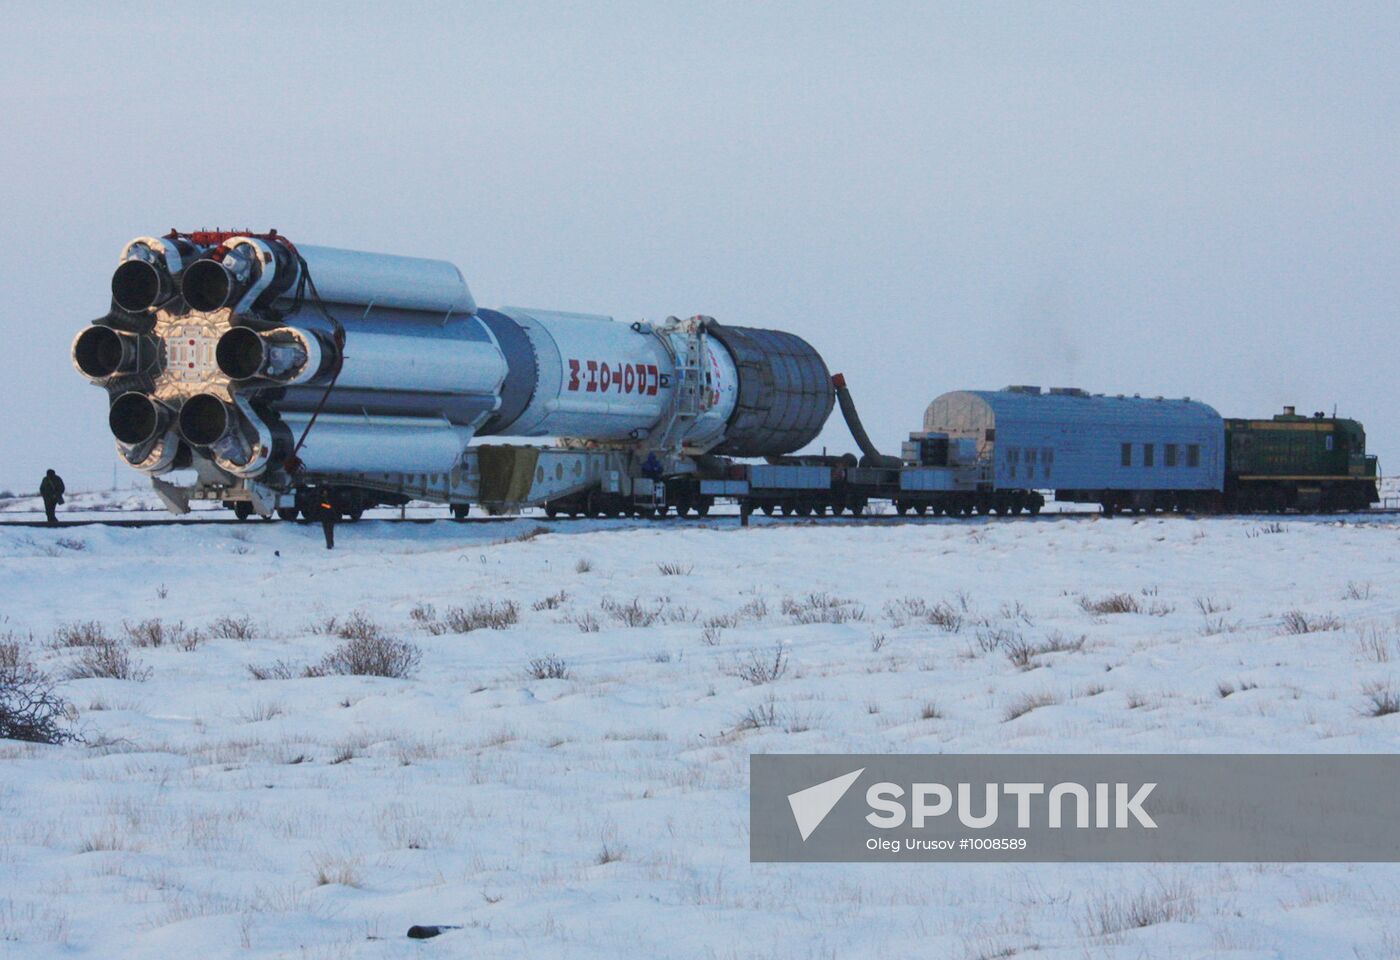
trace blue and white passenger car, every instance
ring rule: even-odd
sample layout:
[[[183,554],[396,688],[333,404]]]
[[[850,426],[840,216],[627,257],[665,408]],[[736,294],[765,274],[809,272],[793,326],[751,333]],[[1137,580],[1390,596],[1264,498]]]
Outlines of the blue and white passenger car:
[[[1208,509],[1218,504],[1223,489],[1225,464],[1223,420],[1214,408],[1195,400],[1095,395],[1078,389],[1056,388],[1044,393],[1039,387],[1017,386],[998,391],[956,391],[941,395],[926,408],[924,432],[973,441],[988,489],[997,495],[1013,491],[1054,490],[1056,500],[1101,503],[1109,513],[1119,509]]]

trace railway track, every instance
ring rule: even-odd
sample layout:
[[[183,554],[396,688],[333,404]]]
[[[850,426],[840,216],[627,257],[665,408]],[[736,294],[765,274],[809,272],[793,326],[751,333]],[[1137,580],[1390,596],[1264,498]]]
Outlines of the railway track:
[[[865,524],[925,524],[963,522],[976,519],[1003,520],[1010,522],[1053,522],[1061,520],[1082,520],[1103,516],[1099,510],[1048,511],[1036,517],[985,517],[963,518],[901,516],[896,514],[851,516],[754,518],[766,525],[787,523],[860,525]],[[61,520],[55,529],[94,526],[137,528],[168,526],[233,525],[257,526],[287,521],[247,519],[243,520],[229,516],[204,518],[170,517],[145,519],[82,517]],[[489,524],[525,520],[545,525],[613,519],[627,521],[635,518],[612,518],[560,516],[481,516],[456,520],[450,517],[370,517],[357,521],[342,521],[342,525],[387,524]],[[1400,507],[1386,507],[1357,512],[1322,514],[1241,514],[1229,516],[1257,519],[1261,521],[1300,519],[1338,519],[1400,515]],[[645,521],[649,523],[667,522],[680,525],[739,520],[739,513],[712,513],[705,517],[680,518],[674,515]],[[0,519],[0,528],[50,528],[45,520],[16,520]],[[1122,521],[1151,517],[1190,520],[1211,518],[1209,516],[1162,513],[1112,518]],[[312,521],[298,520],[293,523],[310,525]]]

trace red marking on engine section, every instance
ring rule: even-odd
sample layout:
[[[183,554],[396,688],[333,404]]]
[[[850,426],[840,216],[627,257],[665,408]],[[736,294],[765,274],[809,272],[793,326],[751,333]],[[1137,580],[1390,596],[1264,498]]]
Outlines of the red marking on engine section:
[[[568,360],[569,379],[565,389],[572,392],[609,392],[654,396],[660,390],[660,370],[655,364],[630,363],[572,359]]]

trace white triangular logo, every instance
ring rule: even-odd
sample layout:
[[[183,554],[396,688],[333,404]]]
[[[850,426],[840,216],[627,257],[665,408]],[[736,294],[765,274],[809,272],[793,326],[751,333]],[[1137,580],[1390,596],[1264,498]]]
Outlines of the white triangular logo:
[[[809,838],[857,779],[864,772],[863,768],[788,795],[788,799],[794,818],[804,842]]]

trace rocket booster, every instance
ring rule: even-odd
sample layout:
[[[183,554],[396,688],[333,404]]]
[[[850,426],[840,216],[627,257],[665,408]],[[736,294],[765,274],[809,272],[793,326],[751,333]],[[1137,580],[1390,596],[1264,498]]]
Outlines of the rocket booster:
[[[125,247],[112,278],[112,310],[80,331],[71,349],[75,369],[110,394],[109,424],[125,461],[151,475],[191,466],[280,486],[297,471],[320,475],[451,472],[475,436],[554,437],[576,442],[633,446],[639,453],[775,456],[795,451],[814,439],[834,406],[827,366],[812,347],[793,333],[722,325],[704,316],[661,324],[613,322],[609,317],[541,310],[479,308],[458,268],[442,261],[293,244],[277,233],[173,232],[165,237],[138,237]]]

